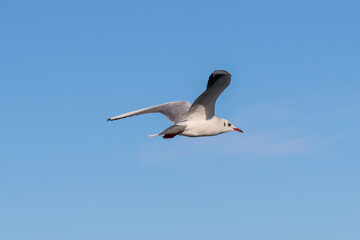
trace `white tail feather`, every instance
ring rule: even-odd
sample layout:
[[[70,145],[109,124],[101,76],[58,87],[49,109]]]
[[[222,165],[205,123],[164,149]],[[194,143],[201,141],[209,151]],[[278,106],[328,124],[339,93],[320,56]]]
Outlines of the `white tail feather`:
[[[148,137],[153,137],[160,136],[160,134],[151,134],[153,135],[148,135]]]

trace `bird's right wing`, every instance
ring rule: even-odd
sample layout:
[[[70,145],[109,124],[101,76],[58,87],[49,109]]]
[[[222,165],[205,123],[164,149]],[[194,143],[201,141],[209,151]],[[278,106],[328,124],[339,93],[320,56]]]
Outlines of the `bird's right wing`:
[[[231,81],[231,74],[226,71],[222,70],[217,70],[212,73],[209,78],[206,90],[197,98],[191,106],[187,115],[185,119],[199,118],[204,119],[208,119],[212,118],[215,114],[215,105],[216,101],[219,96],[229,85]]]
[[[179,101],[177,102],[171,102],[158,105],[138,110],[119,115],[108,119],[106,120],[111,121],[121,119],[133,116],[150,113],[161,113],[166,116],[174,125],[184,119],[189,109],[191,104],[189,102],[183,101]]]

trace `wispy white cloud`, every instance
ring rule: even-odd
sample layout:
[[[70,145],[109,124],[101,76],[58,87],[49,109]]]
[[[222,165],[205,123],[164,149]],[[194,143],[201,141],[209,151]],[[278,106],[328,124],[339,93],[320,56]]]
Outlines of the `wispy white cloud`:
[[[221,144],[224,150],[228,151],[257,156],[292,155],[305,154],[309,153],[313,153],[319,150],[327,141],[326,139],[322,139],[318,137],[314,136],[308,136],[292,135],[285,131],[275,130],[271,131],[252,133],[247,134],[241,137],[241,139],[236,139],[236,136],[231,136],[226,142]]]

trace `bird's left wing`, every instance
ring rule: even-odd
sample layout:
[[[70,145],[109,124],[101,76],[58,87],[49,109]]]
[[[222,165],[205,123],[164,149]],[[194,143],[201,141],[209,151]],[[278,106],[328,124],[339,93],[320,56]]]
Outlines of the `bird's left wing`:
[[[226,71],[222,70],[216,70],[210,75],[207,86],[206,90],[197,98],[191,106],[187,114],[186,119],[196,118],[207,119],[212,118],[215,114],[215,105],[216,101],[219,96],[229,85],[231,81],[231,74]]]
[[[158,105],[138,110],[119,115],[108,119],[106,120],[111,121],[121,119],[133,116],[150,113],[161,113],[166,116],[169,120],[175,124],[183,120],[187,113],[189,109],[191,104],[189,102],[183,101],[179,101],[177,102],[171,102]]]

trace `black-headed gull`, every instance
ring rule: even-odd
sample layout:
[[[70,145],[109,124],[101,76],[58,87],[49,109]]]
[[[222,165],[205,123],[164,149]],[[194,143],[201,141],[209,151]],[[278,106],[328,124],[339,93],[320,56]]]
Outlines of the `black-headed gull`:
[[[166,103],[138,110],[123,114],[107,119],[109,121],[121,119],[137,115],[152,113],[161,113],[167,117],[174,125],[170,126],[162,132],[154,135],[149,135],[150,137],[161,136],[166,139],[175,137],[177,135],[181,135],[191,137],[212,136],[232,131],[242,132],[242,130],[238,129],[231,123],[228,120],[215,116],[215,104],[218,97],[229,85],[231,81],[231,74],[223,70],[216,70],[210,75],[206,90],[196,99],[192,105],[188,102],[184,101]]]

